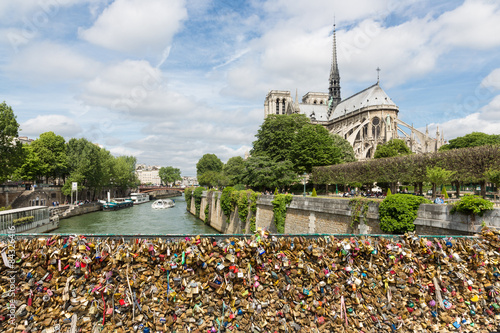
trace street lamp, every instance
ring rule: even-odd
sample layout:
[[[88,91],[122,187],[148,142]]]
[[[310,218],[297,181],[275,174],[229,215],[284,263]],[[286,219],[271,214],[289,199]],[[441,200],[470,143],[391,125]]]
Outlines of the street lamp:
[[[304,172],[303,176],[304,188],[303,196],[306,197],[306,175],[308,175]]]

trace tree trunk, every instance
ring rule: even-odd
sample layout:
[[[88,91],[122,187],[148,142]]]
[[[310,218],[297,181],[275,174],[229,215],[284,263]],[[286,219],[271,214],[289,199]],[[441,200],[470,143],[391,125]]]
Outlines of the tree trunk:
[[[328,184],[324,185],[326,186],[326,195],[328,196],[329,195],[328,188]]]
[[[460,189],[461,183],[460,181],[456,181],[454,182],[456,186],[456,198],[458,199],[460,196]]]
[[[435,199],[436,197],[436,191],[437,187],[435,183],[432,183],[432,198]]]
[[[485,199],[486,197],[486,183],[483,179],[481,182],[480,180],[481,191],[480,195]]]

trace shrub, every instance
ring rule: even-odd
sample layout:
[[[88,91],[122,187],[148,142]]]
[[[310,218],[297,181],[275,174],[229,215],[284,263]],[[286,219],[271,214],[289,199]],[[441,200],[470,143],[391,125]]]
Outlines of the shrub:
[[[187,210],[189,211],[191,207],[191,202],[192,194],[194,189],[193,187],[189,187],[184,190],[185,198],[187,206]]]
[[[390,189],[389,187],[386,195],[387,196],[393,195],[392,194]]]
[[[493,203],[488,200],[486,200],[479,196],[475,195],[465,195],[465,196],[455,203],[454,203],[452,208],[451,213],[459,212],[468,215],[477,215],[482,216],[485,211],[493,209]]]
[[[415,229],[414,220],[416,219],[419,206],[423,203],[432,203],[431,201],[422,197],[405,194],[396,194],[392,195],[388,195],[382,202],[379,207],[380,227],[382,231],[390,233],[399,233],[401,234]]]
[[[241,191],[246,189],[245,185],[243,184],[236,184],[234,187],[235,190]]]
[[[202,195],[203,191],[204,191],[207,189],[203,187],[197,187],[194,191],[192,195],[195,201],[196,215],[198,218],[200,215],[200,211]]]
[[[205,224],[209,224],[210,221],[209,216],[209,205],[207,202],[207,204],[204,211],[205,215],[205,219],[204,220]]]
[[[445,199],[449,199],[449,197],[445,186],[443,186],[442,194],[442,196],[443,194]]]
[[[229,218],[230,214],[234,210],[232,205],[231,202],[231,195],[235,188],[231,187],[227,187],[222,191],[221,198],[221,208],[224,214]]]
[[[274,218],[274,222],[277,228],[277,233],[283,233],[285,228],[285,224],[287,207],[291,202],[294,197],[290,194],[277,194],[271,202],[273,205]]]
[[[249,208],[249,204],[248,195],[252,193],[254,191],[250,190],[247,190],[249,191],[239,191],[239,195],[237,200],[238,214],[241,222],[245,223],[248,216]]]
[[[12,209],[12,207],[10,206],[6,206],[8,207],[0,207],[0,211],[3,211]]]
[[[313,197],[317,197],[317,193],[314,187],[311,195]]]
[[[32,222],[34,221],[34,216],[28,216],[24,217],[12,220],[14,225],[19,225]]]
[[[279,193],[278,189],[276,186],[274,193],[274,195],[278,195]]]

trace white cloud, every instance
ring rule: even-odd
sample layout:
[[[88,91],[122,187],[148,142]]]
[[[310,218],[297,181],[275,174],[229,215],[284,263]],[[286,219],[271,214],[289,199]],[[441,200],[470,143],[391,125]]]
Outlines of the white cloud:
[[[79,36],[89,42],[106,48],[138,55],[160,54],[164,49],[170,45],[173,35],[180,29],[182,21],[188,18],[184,0],[116,0],[110,6],[106,8],[96,21],[93,26],[88,29],[80,29]]]
[[[486,49],[500,45],[500,34],[494,32],[500,31],[500,4],[498,1],[482,0],[466,0],[463,4],[452,11],[446,12],[438,18],[437,23],[440,28],[434,39],[434,43],[438,44],[442,43],[449,46],[454,46],[478,49]]]
[[[481,86],[498,90],[500,90],[500,68],[498,68],[494,70],[486,77],[485,77],[481,83]]]
[[[35,80],[37,81],[50,82],[62,80],[71,80],[75,79],[79,80],[92,77],[102,68],[100,63],[81,54],[76,49],[63,45],[51,42],[42,42],[28,45],[24,48],[14,57],[8,65],[4,66],[4,70],[12,76],[16,77],[21,76],[26,77],[31,81]]]
[[[27,120],[27,121],[20,124],[21,132],[22,135],[26,135],[32,137],[36,137],[45,132],[51,131],[66,138],[72,137],[76,137],[82,130],[79,124],[73,119],[63,115],[57,115],[53,114],[51,115],[40,115],[35,118]]]

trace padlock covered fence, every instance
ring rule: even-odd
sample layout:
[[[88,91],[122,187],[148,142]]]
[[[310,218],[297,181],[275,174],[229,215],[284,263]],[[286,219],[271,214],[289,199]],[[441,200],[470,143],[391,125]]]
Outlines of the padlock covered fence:
[[[3,235],[0,244],[3,262],[0,269],[2,296],[0,300],[0,332],[186,332],[447,332],[452,331],[496,332],[500,323],[500,235],[497,231],[484,228],[479,235],[472,237],[421,236],[410,234],[396,236],[380,235],[273,235],[263,231],[250,235],[77,235],[17,234]]]

